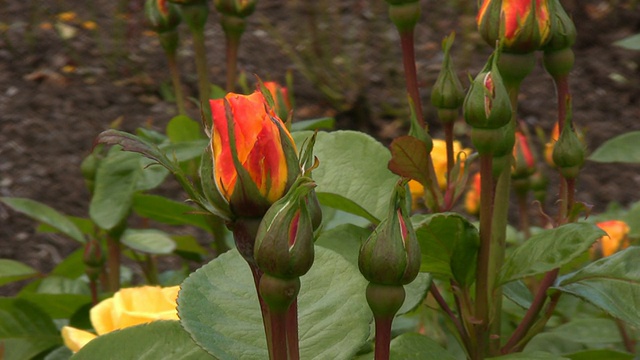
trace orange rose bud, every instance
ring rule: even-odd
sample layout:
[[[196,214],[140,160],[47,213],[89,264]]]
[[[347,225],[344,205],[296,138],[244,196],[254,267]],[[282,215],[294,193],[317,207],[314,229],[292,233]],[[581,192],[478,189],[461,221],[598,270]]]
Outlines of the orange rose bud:
[[[495,46],[496,41],[504,40],[504,48],[506,52],[523,53],[529,53],[537,50],[547,43],[550,37],[550,30],[551,24],[549,6],[549,0],[483,0],[476,19],[481,35],[490,46]]]
[[[150,28],[158,33],[161,33],[174,30],[177,27],[181,20],[180,13],[176,5],[165,0],[147,0],[145,4],[145,15],[147,24]]]
[[[517,130],[515,133],[515,145],[513,149],[513,155],[515,160],[512,166],[512,178],[526,178],[533,174],[536,170],[536,164],[537,162],[533,151],[532,150],[531,142],[527,135],[523,131]]]
[[[630,230],[629,226],[624,221],[616,220],[609,220],[611,221],[598,222],[596,225],[609,234],[600,238],[591,249],[591,254],[592,258],[606,257],[612,255],[618,251],[627,248],[629,245],[629,240],[627,236]]]
[[[263,83],[264,87],[268,90],[274,102],[275,106],[275,110],[278,116],[282,119],[288,118],[289,113],[292,109],[292,105],[289,96],[287,87],[282,86],[276,82],[270,81]]]
[[[213,122],[213,133],[211,137],[211,146],[214,164],[214,178],[219,191],[229,202],[232,212],[237,216],[262,216],[271,204],[283,196],[296,178],[300,170],[294,143],[283,123],[268,106],[262,93],[257,91],[249,95],[230,93],[223,99],[210,100]]]

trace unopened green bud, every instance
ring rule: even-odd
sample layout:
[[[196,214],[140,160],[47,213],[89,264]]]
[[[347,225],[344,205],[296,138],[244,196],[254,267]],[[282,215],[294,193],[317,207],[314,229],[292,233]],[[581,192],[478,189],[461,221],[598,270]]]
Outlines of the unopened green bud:
[[[421,258],[420,250],[416,235],[410,221],[406,198],[406,190],[403,182],[397,184],[392,196],[388,215],[361,246],[359,257],[359,268],[364,277],[372,283],[383,285],[402,285],[407,284],[414,280],[419,271]]]
[[[230,16],[243,18],[247,17],[253,13],[256,7],[257,0],[214,0],[213,2],[215,7],[217,11],[226,16]]]
[[[182,14],[182,18],[189,27],[192,32],[194,31],[199,32],[203,31],[209,14],[209,9],[207,0],[168,0],[171,2],[181,5],[180,9]]]
[[[290,279],[304,275],[310,268],[314,260],[313,239],[313,228],[311,216],[308,207],[307,197],[316,185],[310,178],[300,177],[284,197],[274,203],[265,214],[257,232],[254,254],[256,263],[266,274],[285,279]]]
[[[419,1],[415,0],[408,0],[404,1],[400,0],[392,1],[386,0],[390,4],[389,9],[389,17],[400,33],[411,31],[414,29],[420,17],[421,10]]]
[[[549,0],[551,7],[551,24],[550,39],[543,49],[545,52],[556,51],[572,47],[575,43],[577,36],[577,31],[574,23],[564,9],[560,1],[561,0]]]
[[[442,45],[444,53],[444,57],[441,69],[431,94],[431,102],[437,109],[458,109],[464,101],[465,94],[461,83],[457,75],[452,62],[450,54],[450,50],[453,44],[455,37],[455,33],[453,33],[444,39]],[[446,119],[440,119],[444,122]]]
[[[90,279],[93,280],[97,279],[104,263],[104,258],[101,247],[100,243],[95,239],[91,239],[85,244],[84,248],[83,257],[83,261],[85,265],[85,272]]]
[[[170,31],[175,30],[181,20],[180,13],[176,5],[166,0],[147,0],[145,4],[145,15],[146,21],[151,29],[159,34]]]
[[[573,127],[572,122],[572,113],[571,98],[567,96],[567,112],[563,128],[557,141],[554,146],[552,154],[553,161],[563,177],[567,179],[572,179],[576,178],[584,163],[586,150]]]
[[[585,149],[572,126],[570,121],[566,121],[564,128],[561,133],[559,138],[554,147],[553,152],[553,160],[563,177],[570,179],[576,178],[585,161]]]
[[[497,66],[497,62],[498,52],[494,52],[482,72],[479,73],[473,81],[465,99],[463,106],[465,120],[469,125],[475,129],[496,129],[502,127],[510,122],[512,114],[512,110],[509,95]]]

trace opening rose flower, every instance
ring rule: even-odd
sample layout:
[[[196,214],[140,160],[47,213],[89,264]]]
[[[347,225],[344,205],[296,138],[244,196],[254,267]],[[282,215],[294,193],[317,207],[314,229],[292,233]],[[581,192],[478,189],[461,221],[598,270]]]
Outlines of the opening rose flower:
[[[62,335],[65,345],[75,353],[90,341],[99,336],[120,329],[151,322],[157,320],[178,320],[176,300],[179,292],[179,286],[162,288],[157,286],[143,286],[141,287],[121,289],[110,298],[106,299],[99,303],[90,310],[90,319],[96,334],[83,330],[67,326],[62,327]]]
[[[550,38],[551,19],[548,0],[484,0],[477,15],[478,28],[485,41],[491,46],[495,46],[496,40],[504,39],[506,52],[529,53],[540,49]]]
[[[223,99],[210,100],[213,122],[213,130],[211,138],[211,146],[214,162],[214,178],[219,191],[229,203],[232,211],[236,216],[262,216],[271,204],[282,197],[293,183],[300,171],[295,146],[281,119],[277,117],[273,109],[269,108],[262,93],[257,91],[249,95],[230,93]]]
[[[611,220],[607,221],[599,222],[596,225],[607,233],[607,236],[604,236],[595,243],[591,249],[592,258],[606,257],[612,255],[618,251],[627,248],[629,245],[629,240],[627,236],[630,230],[629,226],[624,221],[618,220]]]

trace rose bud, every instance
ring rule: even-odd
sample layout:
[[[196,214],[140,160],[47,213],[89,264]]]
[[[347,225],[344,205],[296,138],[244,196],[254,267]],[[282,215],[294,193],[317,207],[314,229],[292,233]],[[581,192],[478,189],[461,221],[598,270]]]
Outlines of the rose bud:
[[[223,15],[228,16],[244,18],[250,15],[254,12],[257,2],[257,0],[214,0],[213,2],[216,9]]]
[[[515,161],[512,165],[512,177],[516,179],[528,178],[530,176],[536,171],[536,167],[537,161],[533,151],[531,142],[527,134],[520,130],[516,130],[515,135],[515,145],[513,149],[513,156]]]
[[[461,83],[453,66],[450,54],[450,51],[456,34],[452,34],[443,40],[442,46],[444,53],[444,57],[441,69],[431,94],[431,103],[440,110],[456,110],[461,106],[464,101],[465,94]],[[444,120],[454,121],[457,116],[446,117],[440,120]]]
[[[211,146],[214,164],[213,168],[214,178],[218,190],[229,203],[232,213],[237,216],[246,217],[255,217],[262,216],[272,204],[283,196],[298,176],[300,171],[295,144],[283,123],[268,106],[262,94],[257,91],[250,95],[243,95],[232,93],[227,94],[224,99],[210,100],[213,122],[213,129],[211,137]]]
[[[166,0],[147,0],[145,4],[145,16],[148,26],[157,33],[161,33],[175,30],[181,20],[180,13],[176,5]]]
[[[359,257],[359,269],[366,279],[372,283],[380,285],[393,286],[405,285],[414,280],[419,271],[421,259],[420,249],[415,232],[412,226],[407,207],[405,184],[401,181],[396,187],[391,199],[388,215],[361,246]]]
[[[530,53],[539,49],[549,40],[551,25],[548,0],[484,0],[476,17],[479,31],[487,43],[491,46],[495,46],[496,41],[504,41],[504,52],[519,53]]]
[[[314,261],[313,236],[313,227],[307,201],[307,197],[316,185],[309,177],[300,177],[294,184],[285,196],[273,204],[268,210],[260,224],[256,237],[254,256],[257,264],[264,273],[282,279],[291,279],[299,277],[307,273]]]

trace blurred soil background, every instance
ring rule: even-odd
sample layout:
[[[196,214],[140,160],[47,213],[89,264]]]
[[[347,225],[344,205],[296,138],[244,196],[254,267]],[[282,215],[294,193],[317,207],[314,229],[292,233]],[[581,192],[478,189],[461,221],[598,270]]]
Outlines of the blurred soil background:
[[[24,197],[43,202],[68,215],[87,216],[89,197],[80,172],[80,163],[91,150],[95,136],[116,122],[122,130],[133,131],[140,126],[161,131],[177,111],[171,99],[170,81],[165,58],[156,36],[145,28],[142,0],[105,1],[35,0],[0,0],[0,197]],[[398,35],[388,19],[385,1],[355,0],[259,0],[256,12],[251,17],[240,47],[239,66],[253,84],[253,74],[283,83],[287,70],[293,73],[296,104],[294,120],[335,115],[339,128],[365,131],[386,144],[407,130],[407,107]],[[614,46],[613,42],[640,32],[640,3],[632,0],[571,0],[563,2],[577,25],[576,64],[571,79],[575,123],[585,131],[588,148],[593,150],[606,140],[627,131],[640,130],[640,52]],[[416,31],[417,66],[427,120],[435,137],[443,137],[428,99],[442,59],[441,39],[455,30],[454,60],[464,85],[468,86],[468,74],[474,75],[481,69],[491,49],[480,39],[475,30],[475,1],[422,1],[423,15]],[[22,261],[46,273],[80,245],[58,235],[36,233],[34,221],[0,204],[0,257]],[[578,200],[593,204],[595,213],[603,212],[611,201],[626,205],[640,199],[640,166],[586,164],[578,183]],[[553,83],[539,64],[522,86],[519,116],[530,125],[548,132],[555,120],[556,103]],[[224,36],[213,8],[206,31],[210,81],[224,85]],[[185,25],[181,25],[180,64],[184,89],[190,97],[198,96],[191,39]],[[171,178],[160,191],[179,200],[185,198]],[[194,119],[200,117],[196,106],[190,102],[188,112]],[[5,287],[0,294],[12,292]],[[552,198],[556,188],[549,189]]]

